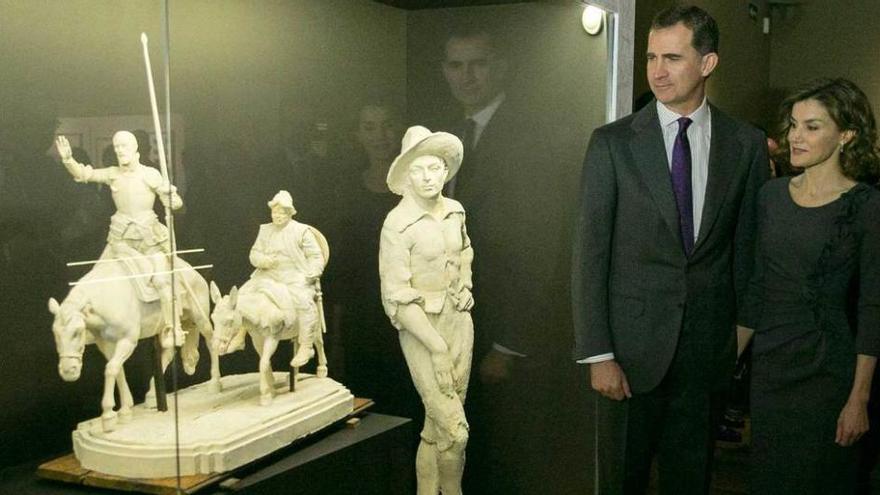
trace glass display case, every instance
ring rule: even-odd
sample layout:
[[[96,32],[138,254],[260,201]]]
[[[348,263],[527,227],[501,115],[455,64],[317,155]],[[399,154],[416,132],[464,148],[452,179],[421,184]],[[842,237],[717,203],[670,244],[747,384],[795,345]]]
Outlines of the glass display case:
[[[419,429],[424,413],[379,296],[377,263],[379,231],[386,213],[400,200],[385,188],[385,176],[409,124],[451,132],[465,139],[465,160],[452,196],[464,204],[475,252],[476,346],[468,413],[472,432],[464,485],[477,493],[492,482],[493,466],[516,466],[524,456],[553,455],[564,466],[577,466],[579,439],[564,434],[577,426],[576,404],[567,402],[565,389],[578,386],[552,364],[567,363],[571,336],[567,283],[570,232],[585,144],[593,128],[629,111],[631,51],[632,7],[612,0],[595,1],[587,20],[586,4],[572,0],[410,10],[366,0],[233,1],[71,0],[0,3],[3,72],[0,98],[0,325],[7,340],[2,393],[3,468],[65,454],[78,440],[109,460],[145,438],[165,439],[141,461],[127,460],[112,474],[136,478],[162,478],[235,471],[256,459],[232,455],[217,462],[218,439],[212,436],[201,449],[186,447],[196,436],[230,427],[240,430],[232,443],[261,437],[260,457],[350,415],[356,396],[373,400],[372,412],[413,418]],[[220,388],[211,348],[217,305],[253,276],[253,248],[279,191],[289,191],[297,222],[315,228],[326,241],[320,285],[310,296],[320,302],[320,331],[307,342],[286,335],[262,363],[250,337],[240,351],[219,357]],[[339,387],[311,391],[323,400],[335,396],[327,419],[311,422],[307,413],[296,433],[254,432],[267,421],[259,415],[294,396],[303,397],[327,374]],[[500,348],[524,359],[539,390],[532,399],[513,399],[492,388],[489,356]],[[518,447],[498,439],[507,421],[538,428],[527,416],[544,415],[548,396],[559,398],[560,430],[517,437]],[[129,191],[111,170],[128,162],[123,143],[134,140],[151,196],[132,207]],[[102,351],[112,356],[120,333],[133,326],[145,336],[110,367],[93,341],[97,325],[114,336]],[[295,346],[322,339],[328,360],[309,359],[294,392],[286,385]],[[162,356],[163,337],[182,346],[161,380],[168,395],[168,410],[160,413],[163,392],[148,396],[150,378]],[[137,422],[148,422],[117,451],[106,449],[107,431],[122,431]],[[183,333],[163,333],[162,321],[181,313]],[[269,363],[274,371],[274,397],[258,384]],[[151,62],[157,112],[152,109],[145,59]],[[108,300],[118,300],[124,316],[100,313]],[[172,291],[171,313],[161,306],[162,286]],[[493,419],[501,406],[515,409],[504,422]],[[106,247],[125,238],[129,255]],[[467,116],[476,120],[476,136],[461,126]],[[199,399],[188,402],[178,394],[199,389]],[[584,483],[584,475],[571,472],[571,486]],[[85,345],[79,365],[67,359]],[[128,414],[126,385],[137,407]],[[174,250],[181,260],[171,263],[163,254]],[[62,135],[70,149],[55,144]]]

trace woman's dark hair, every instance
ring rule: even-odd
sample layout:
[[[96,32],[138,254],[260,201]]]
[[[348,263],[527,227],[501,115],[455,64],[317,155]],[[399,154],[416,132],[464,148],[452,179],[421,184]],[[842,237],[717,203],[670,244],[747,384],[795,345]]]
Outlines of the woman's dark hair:
[[[788,137],[792,108],[796,103],[808,100],[817,101],[824,107],[840,131],[854,131],[854,137],[843,146],[840,156],[840,162],[844,175],[856,181],[876,181],[880,171],[880,158],[877,146],[878,135],[873,111],[865,93],[851,81],[841,78],[831,79],[824,78],[814,80],[798,88],[783,101],[780,111],[780,121],[779,148],[776,158],[790,164],[790,151]]]

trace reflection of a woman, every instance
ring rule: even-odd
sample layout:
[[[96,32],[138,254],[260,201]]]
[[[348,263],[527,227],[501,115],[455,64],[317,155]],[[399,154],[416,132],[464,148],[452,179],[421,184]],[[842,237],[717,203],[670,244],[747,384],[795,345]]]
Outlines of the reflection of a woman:
[[[804,172],[795,178],[778,178],[767,183],[759,195],[760,209],[757,264],[747,307],[755,324],[751,405],[752,417],[752,494],[853,494],[858,455],[854,445],[868,429],[867,405],[877,356],[880,352],[880,267],[875,258],[880,249],[880,193],[859,180],[877,173],[880,163],[876,151],[877,132],[871,108],[864,94],[851,82],[841,79],[815,81],[798,90],[783,103],[784,127],[780,148],[793,167]],[[848,302],[857,293],[855,324],[850,326],[847,314]],[[752,335],[750,330],[740,329],[740,350]]]
[[[341,220],[337,237],[345,242],[338,242],[336,297],[341,315],[341,329],[344,334],[346,383],[357,395],[372,398],[376,403],[374,410],[410,417],[417,415],[420,405],[414,389],[389,385],[408,382],[408,372],[394,331],[391,327],[381,305],[379,280],[375,266],[379,250],[379,235],[384,217],[398,202],[399,198],[388,190],[386,178],[389,167],[399,150],[402,124],[396,111],[390,106],[383,103],[370,103],[361,108],[353,135],[357,145],[357,151],[347,163],[342,163],[341,180],[337,195],[342,206],[340,212]]]
[[[358,143],[362,148],[367,161],[367,166],[361,173],[362,184],[370,191],[379,194],[384,194],[388,193],[385,181],[389,166],[399,151],[401,128],[400,118],[392,107],[382,104],[368,104],[361,108],[355,136]]]

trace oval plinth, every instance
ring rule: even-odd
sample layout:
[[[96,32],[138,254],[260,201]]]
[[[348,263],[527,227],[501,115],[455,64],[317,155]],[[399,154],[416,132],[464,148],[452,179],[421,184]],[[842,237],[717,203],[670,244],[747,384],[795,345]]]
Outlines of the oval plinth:
[[[229,471],[258,459],[347,416],[353,409],[353,396],[345,387],[334,380],[301,373],[294,394],[287,390],[287,373],[275,373],[276,396],[270,405],[260,406],[258,373],[227,376],[221,378],[223,393],[211,393],[206,382],[179,391],[177,395],[179,428],[176,433],[174,425],[174,396],[169,394],[169,410],[161,413],[142,404],[136,405],[130,421],[119,421],[113,431],[104,433],[100,417],[79,423],[72,435],[74,452],[83,468],[113,475],[134,478],[159,478],[175,476],[177,472],[175,437],[179,435],[180,475],[209,474]]]

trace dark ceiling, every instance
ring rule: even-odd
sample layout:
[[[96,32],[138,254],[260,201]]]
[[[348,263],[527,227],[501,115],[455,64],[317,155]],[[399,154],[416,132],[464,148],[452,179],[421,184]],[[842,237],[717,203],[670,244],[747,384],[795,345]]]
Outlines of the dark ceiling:
[[[446,8],[476,6],[500,4],[521,3],[527,3],[528,0],[374,0],[376,2],[408,10]]]

